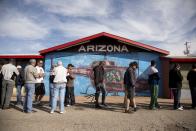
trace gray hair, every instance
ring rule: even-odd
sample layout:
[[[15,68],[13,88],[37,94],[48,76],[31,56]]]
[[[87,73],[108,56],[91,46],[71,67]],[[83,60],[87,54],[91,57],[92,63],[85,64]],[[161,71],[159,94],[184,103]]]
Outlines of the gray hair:
[[[30,59],[29,63],[32,64],[32,63],[36,63],[36,60],[34,59]]]

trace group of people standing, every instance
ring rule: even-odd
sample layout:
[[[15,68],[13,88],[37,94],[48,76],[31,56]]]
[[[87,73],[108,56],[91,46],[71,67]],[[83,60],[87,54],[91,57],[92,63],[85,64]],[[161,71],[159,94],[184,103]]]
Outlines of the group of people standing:
[[[125,113],[129,113],[130,112],[129,108],[130,106],[130,102],[132,103],[133,111],[137,111],[136,103],[134,98],[135,94],[135,85],[137,81],[137,77],[136,70],[138,67],[138,66],[137,62],[131,62],[124,75],[125,95],[125,102],[124,100],[125,106]],[[173,105],[173,109],[176,110],[183,110],[183,106],[180,104],[181,92],[183,76],[182,76],[180,68],[180,64],[176,63],[175,63],[173,68],[169,71],[169,87],[171,90],[173,97],[174,100]],[[155,110],[160,108],[160,106],[157,99],[158,99],[159,89],[159,82],[160,78],[158,70],[156,67],[156,64],[154,60],[152,60],[151,63],[150,67],[148,69],[148,81],[150,92],[151,98],[149,106],[150,109]],[[196,107],[196,66],[194,63],[192,66],[192,69],[188,72],[187,77],[188,82],[189,80],[189,85],[191,93],[192,103],[192,108],[195,109]]]
[[[0,93],[1,95],[0,100],[2,109],[8,109],[10,106],[10,102],[13,91],[13,87],[16,86],[17,90],[17,104],[23,105],[23,111],[27,113],[32,113],[32,104],[40,105],[42,99],[45,94],[44,78],[45,74],[43,67],[43,60],[36,61],[35,59],[31,59],[23,71],[21,66],[19,65],[16,67],[12,58],[8,64],[3,65],[0,74],[0,80],[2,81]],[[56,109],[58,96],[59,98],[59,106],[60,110],[59,113],[63,114],[65,111],[63,105],[70,106],[75,104],[74,87],[74,83],[75,77],[73,73],[73,69],[74,65],[68,64],[67,68],[63,66],[62,61],[58,61],[57,64],[52,65],[50,72],[49,83],[49,105],[51,108],[50,113],[53,114]],[[137,111],[138,107],[137,109],[135,98],[135,88],[137,81],[137,72],[138,64],[135,60],[129,64],[129,66],[125,72],[124,77],[125,99],[124,98],[125,108],[125,113],[130,113],[130,104],[132,105],[133,111]],[[99,109],[103,107],[107,107],[107,104],[105,103],[106,95],[106,91],[104,85],[104,79],[105,73],[104,68],[105,62],[101,61],[97,66],[93,67],[95,90],[96,88],[95,97],[95,108]],[[175,64],[173,68],[169,71],[169,86],[171,89],[174,99],[174,103],[173,108],[176,110],[183,110],[183,107],[180,102],[182,83],[183,78],[180,69],[180,64]],[[149,108],[153,110],[161,108],[158,102],[159,86],[159,82],[160,78],[158,69],[156,67],[156,63],[153,59],[148,69],[148,82],[150,90],[151,98]],[[192,106],[195,110],[196,104],[196,65],[193,63],[192,69],[188,72],[187,79],[189,81],[190,91],[191,89]],[[25,97],[23,101],[22,99],[21,90],[24,85],[25,89]],[[99,97],[101,92],[102,94],[102,101],[99,105]],[[33,104],[33,96],[35,93],[35,100]]]
[[[15,66],[14,63],[14,59],[10,59],[8,64],[3,65],[1,69],[0,75],[1,83],[0,94],[1,92],[1,99],[0,104],[2,109],[9,109],[10,107],[10,102],[13,91],[14,86],[16,87],[17,91],[17,105],[22,105],[23,107],[23,112],[27,113],[31,113],[32,111],[32,105],[42,105],[41,101],[45,93],[44,79],[45,73],[43,67],[43,61],[41,60],[37,61],[34,59],[30,59],[29,63],[23,70],[21,66],[19,65]],[[74,81],[75,77],[72,72],[72,68],[74,67],[71,63],[70,65],[69,63],[67,68],[64,67],[62,62],[60,61],[59,60],[56,66],[55,65],[51,68],[50,77],[50,98],[49,103],[51,107],[51,112],[49,113],[54,113],[54,112],[56,108],[58,96],[59,94],[60,108],[60,113],[64,113],[64,104],[66,104],[66,106],[74,105],[75,103],[74,88]],[[23,85],[25,88],[25,97],[26,98],[22,99],[22,89]],[[33,101],[33,95],[35,95],[34,103]],[[65,86],[66,88],[66,93],[65,90]]]
[[[137,109],[135,98],[135,87],[137,80],[137,75],[136,71],[138,67],[138,63],[136,61],[129,63],[129,66],[125,72],[124,77],[125,95],[124,103],[125,105],[125,113],[129,113],[130,112],[129,108],[131,102],[132,108],[133,106],[133,111],[137,111],[138,107]],[[148,82],[150,90],[151,98],[151,99],[150,103],[149,108],[153,110],[159,108],[160,108],[160,104],[159,106],[157,99],[158,98],[159,82],[160,77],[159,76],[157,67],[156,69],[156,64],[154,60],[152,60],[151,63],[150,67],[148,69]]]
[[[183,106],[180,103],[181,93],[183,77],[181,73],[180,67],[181,68],[180,64],[177,63],[173,65],[175,66],[170,70],[169,75],[169,86],[172,92],[174,99],[174,103],[173,108],[177,110],[183,110]],[[189,80],[189,85],[191,94],[192,102],[192,108],[195,109],[196,105],[196,66],[194,63],[192,66],[192,69],[188,72],[187,77],[188,82]]]

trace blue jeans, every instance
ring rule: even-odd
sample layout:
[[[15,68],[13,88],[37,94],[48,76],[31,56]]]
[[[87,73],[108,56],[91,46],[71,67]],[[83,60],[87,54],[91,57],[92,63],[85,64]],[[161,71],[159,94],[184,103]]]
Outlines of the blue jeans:
[[[22,85],[17,85],[17,103],[18,103],[22,102],[22,98],[21,93]]]
[[[65,85],[66,87],[65,83],[60,83],[62,84],[54,84],[54,86],[52,98],[52,106],[51,111],[54,111],[56,109],[58,96],[59,96],[60,104],[60,112],[64,112],[64,104],[65,90]]]
[[[100,92],[102,92],[102,104],[105,104],[106,92],[105,88],[103,83],[98,83],[96,86],[96,91],[95,95],[96,105],[99,105],[99,101],[98,103]]]
[[[175,88],[173,88],[172,91],[174,99],[174,103],[173,108],[176,109],[177,109],[181,106],[180,102],[181,94],[181,89]]]
[[[52,99],[53,95],[54,83],[49,83],[49,105],[52,106]]]
[[[35,91],[35,84],[33,83],[29,83],[25,84],[25,92],[26,90],[25,100],[24,104],[23,109],[25,112],[32,112],[32,103],[33,95]]]

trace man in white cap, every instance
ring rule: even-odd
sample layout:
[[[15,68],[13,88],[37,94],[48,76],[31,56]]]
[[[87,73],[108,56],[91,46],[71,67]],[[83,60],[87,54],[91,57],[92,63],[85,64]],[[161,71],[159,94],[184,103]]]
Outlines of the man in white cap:
[[[55,76],[53,81],[54,83],[53,95],[52,100],[51,114],[54,113],[54,112],[56,108],[58,95],[59,93],[60,105],[60,114],[63,114],[64,112],[64,104],[65,90],[67,79],[66,80],[67,74],[67,70],[64,66],[63,68],[63,64],[62,61],[58,61],[57,65],[58,66],[54,68],[54,76]]]

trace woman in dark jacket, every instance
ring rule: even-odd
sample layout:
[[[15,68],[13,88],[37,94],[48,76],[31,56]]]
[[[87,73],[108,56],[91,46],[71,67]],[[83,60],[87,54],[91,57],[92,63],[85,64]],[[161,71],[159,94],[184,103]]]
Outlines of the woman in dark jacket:
[[[182,85],[183,76],[181,75],[180,66],[179,64],[175,64],[173,69],[171,71],[170,69],[169,76],[169,86],[171,89],[173,94],[174,100],[174,109],[177,110],[177,109],[179,110],[183,110],[183,108],[180,104],[181,91]]]
[[[20,75],[16,76],[15,83],[17,90],[17,103],[15,104],[20,105],[20,104],[23,105],[22,96],[22,87],[23,87],[25,82],[24,81],[24,73],[22,68],[19,64],[17,67],[17,68],[19,72],[19,74]]]

